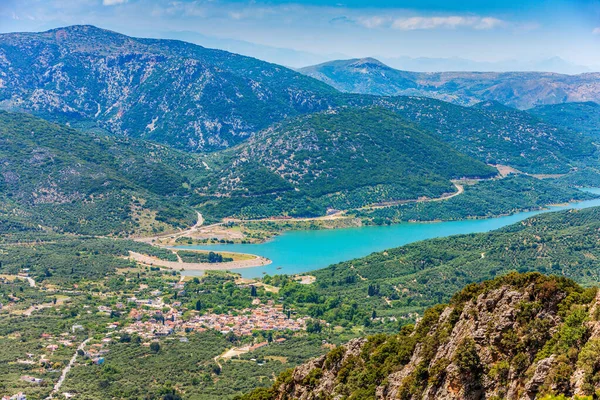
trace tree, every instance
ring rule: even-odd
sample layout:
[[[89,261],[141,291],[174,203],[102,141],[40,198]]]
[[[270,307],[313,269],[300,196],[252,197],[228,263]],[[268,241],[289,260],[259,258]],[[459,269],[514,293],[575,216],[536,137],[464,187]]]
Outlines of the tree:
[[[201,311],[202,307],[202,304],[200,300],[197,300],[195,306],[195,310],[197,311]]]
[[[312,320],[308,322],[306,326],[306,331],[310,333],[321,333],[322,331],[322,326],[319,320],[316,321]]]
[[[150,350],[155,353],[158,353],[160,350],[160,344],[157,342],[152,342],[150,345]]]

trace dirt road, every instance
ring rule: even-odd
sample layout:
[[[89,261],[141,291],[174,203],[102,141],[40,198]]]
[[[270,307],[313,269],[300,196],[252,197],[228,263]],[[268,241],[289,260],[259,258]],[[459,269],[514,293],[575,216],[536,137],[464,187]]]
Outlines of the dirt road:
[[[162,260],[158,258],[130,251],[130,259],[134,260],[143,264],[163,267],[175,270],[219,270],[229,270],[262,266],[271,264],[271,260],[263,257],[256,256],[250,259],[227,262],[219,263],[188,263]]]

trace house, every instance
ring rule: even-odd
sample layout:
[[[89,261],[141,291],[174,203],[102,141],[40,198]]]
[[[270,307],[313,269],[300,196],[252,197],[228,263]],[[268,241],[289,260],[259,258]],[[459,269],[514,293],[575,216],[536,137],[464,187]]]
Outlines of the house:
[[[102,365],[104,363],[105,359],[102,357],[97,357],[93,359],[92,358],[93,363],[97,365]]]
[[[27,382],[37,384],[39,385],[40,384],[44,381],[42,380],[44,379],[36,378],[32,376],[24,375],[26,376],[21,376],[20,379]]]
[[[72,332],[75,333],[77,331],[83,331],[84,329],[82,325],[73,325],[72,328]]]
[[[250,347],[250,350],[253,351],[257,349],[265,346],[268,345],[268,342],[265,341],[254,345]]]
[[[19,393],[12,396],[11,397],[7,396],[2,397],[2,400],[27,400],[25,394],[21,392],[19,392]]]

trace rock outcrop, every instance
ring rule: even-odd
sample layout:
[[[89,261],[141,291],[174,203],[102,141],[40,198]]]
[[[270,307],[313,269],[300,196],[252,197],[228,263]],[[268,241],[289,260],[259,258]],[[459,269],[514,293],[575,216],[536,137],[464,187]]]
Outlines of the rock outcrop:
[[[425,312],[422,320],[414,327],[404,327],[398,335],[354,340],[324,356],[296,368],[288,378],[282,379],[270,390],[274,399],[341,399],[360,394],[357,398],[385,400],[398,399],[514,399],[531,400],[547,394],[589,395],[600,389],[600,324],[597,320],[600,301],[595,289],[583,289],[563,278],[549,277],[534,273],[524,275],[514,274],[478,285],[471,285],[455,296],[449,305],[435,307]]]

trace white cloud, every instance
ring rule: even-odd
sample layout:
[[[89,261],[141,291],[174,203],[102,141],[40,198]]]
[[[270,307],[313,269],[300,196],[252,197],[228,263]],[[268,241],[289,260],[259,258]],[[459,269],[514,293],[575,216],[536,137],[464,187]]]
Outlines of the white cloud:
[[[488,30],[506,25],[506,21],[491,17],[476,17],[454,16],[446,16],[442,17],[421,17],[399,18],[394,20],[392,24],[392,28],[402,30],[413,30],[436,29],[441,28],[446,29],[465,28],[469,28],[481,30]]]
[[[597,28],[593,29],[592,33],[596,35],[600,35],[600,27],[595,27]]]
[[[106,6],[110,6],[122,4],[126,3],[129,0],[103,0],[102,3],[102,4]]]
[[[367,28],[378,28],[384,26],[388,26],[391,21],[392,20],[388,17],[376,16],[373,16],[369,17],[362,17],[357,19],[357,23]]]

